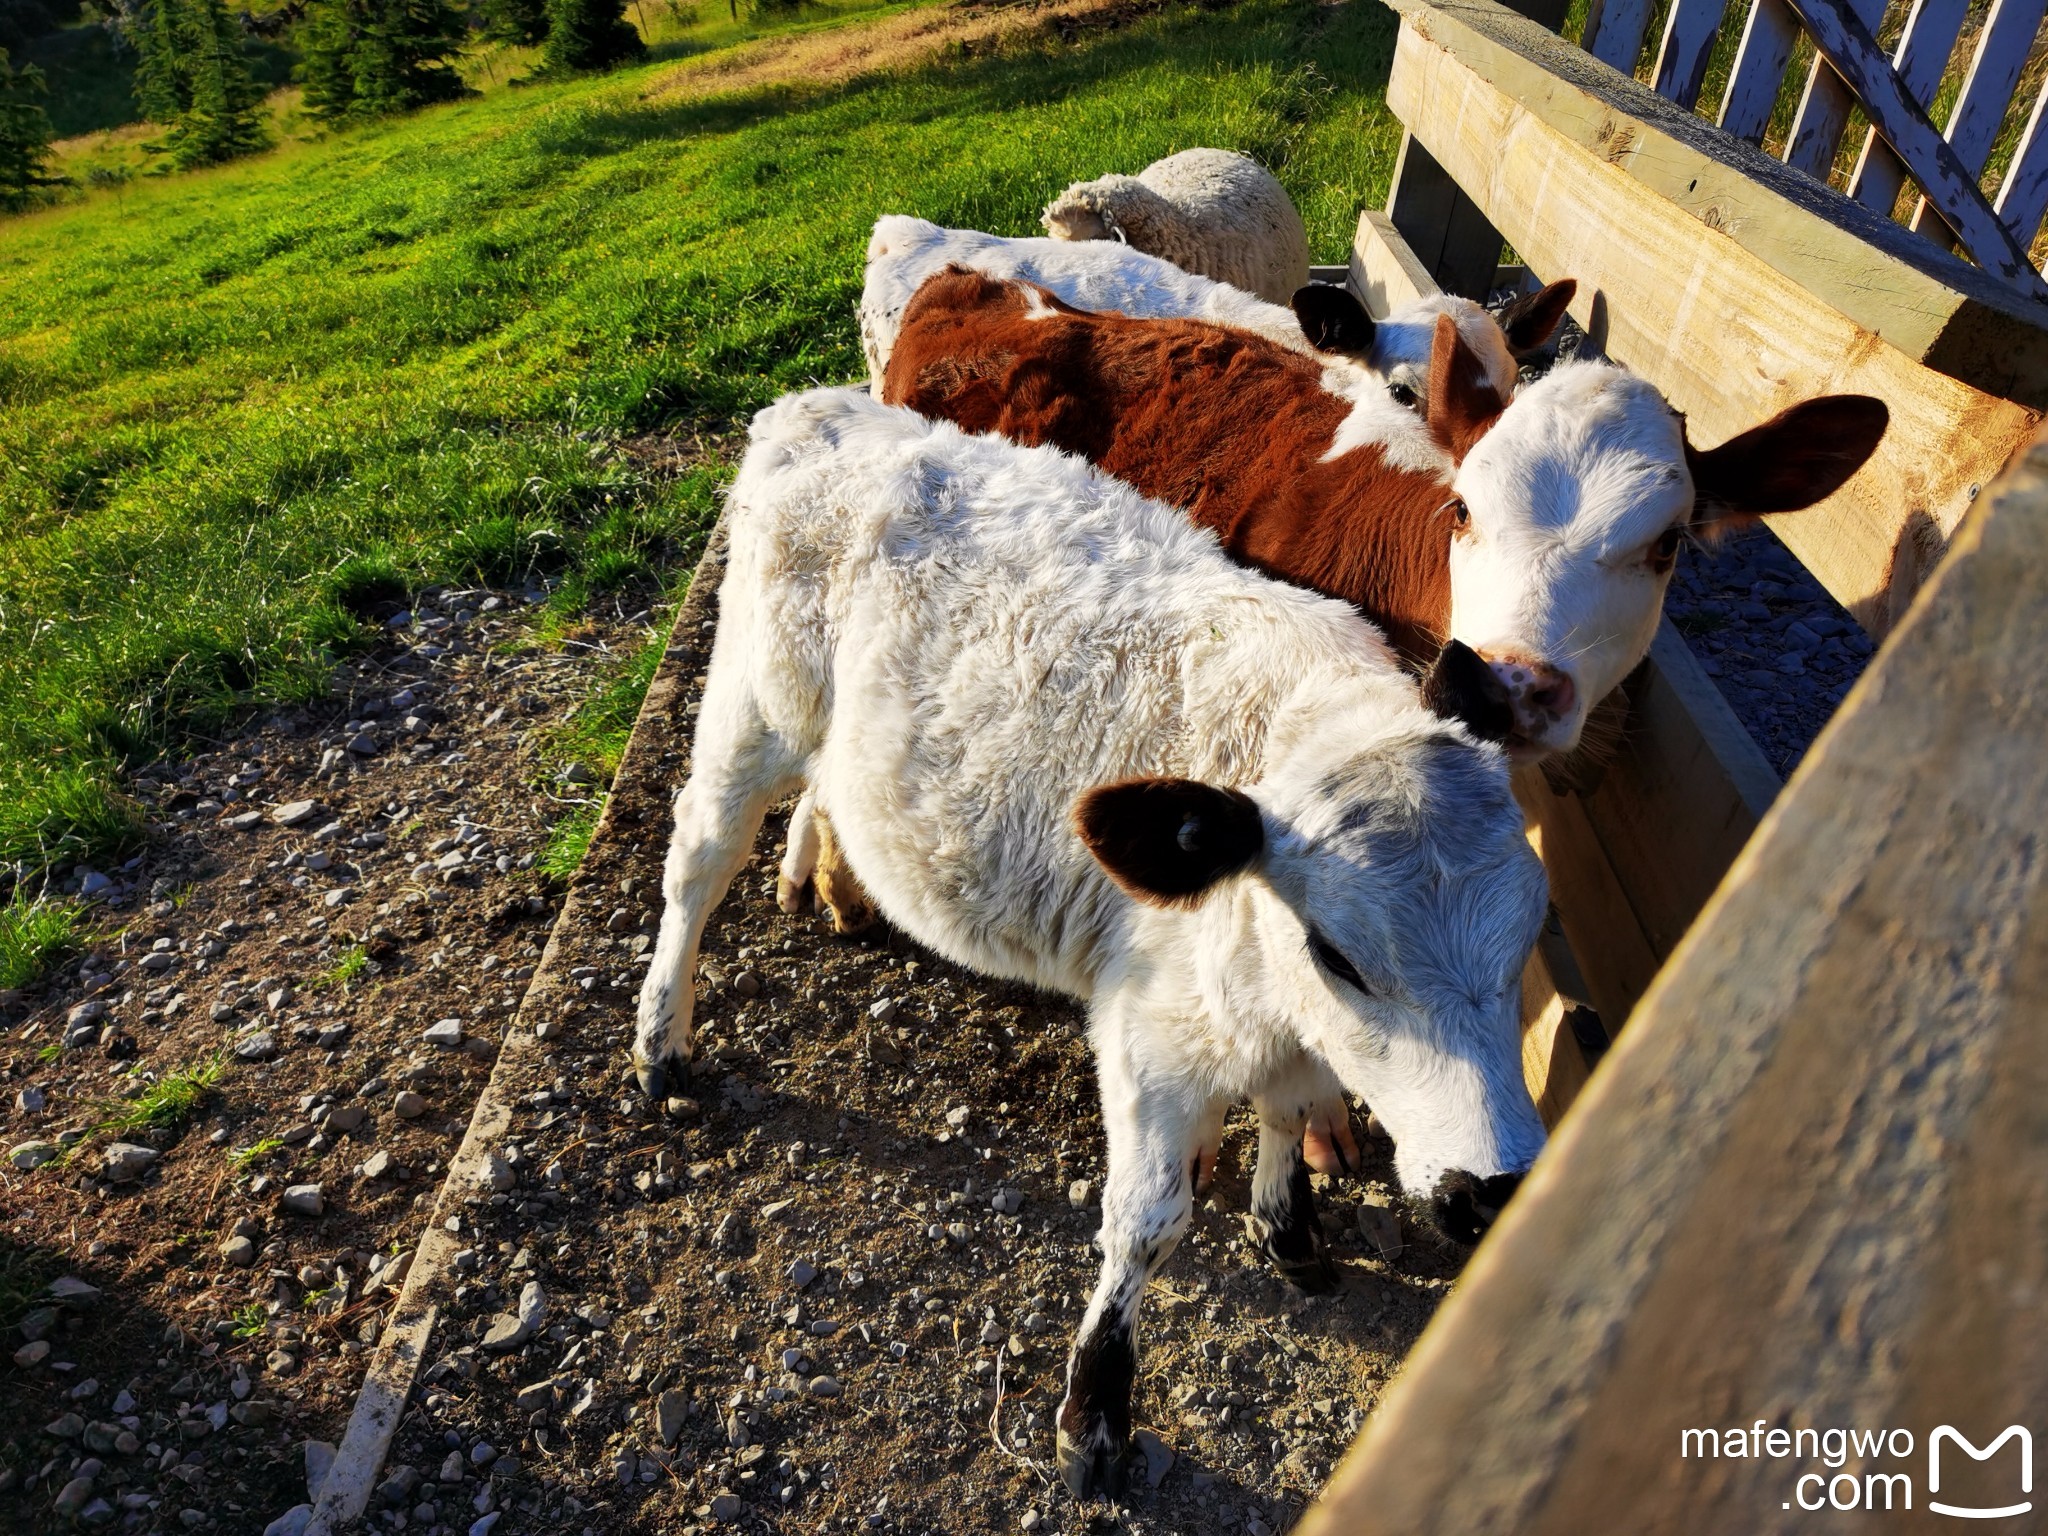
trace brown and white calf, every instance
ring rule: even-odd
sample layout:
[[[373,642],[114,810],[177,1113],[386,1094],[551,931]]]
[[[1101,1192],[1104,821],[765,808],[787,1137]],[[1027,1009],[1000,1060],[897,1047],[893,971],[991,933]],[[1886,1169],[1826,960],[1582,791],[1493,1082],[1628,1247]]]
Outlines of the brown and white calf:
[[[1345,288],[1309,283],[1283,305],[1181,268],[1168,261],[1116,241],[1015,238],[944,227],[911,216],[887,215],[876,222],[869,242],[859,314],[864,351],[877,394],[909,304],[929,279],[955,265],[994,278],[1034,282],[1079,309],[1150,319],[1194,319],[1259,335],[1286,348],[1323,356],[1336,366],[1358,369],[1405,404],[1416,404],[1426,395],[1433,336],[1438,318],[1449,315],[1468,345],[1477,372],[1504,398],[1514,393],[1520,360],[1548,344],[1577,288],[1568,278],[1517,299],[1497,318],[1466,297],[1441,293],[1429,295],[1376,323]]]
[[[1545,877],[1523,836],[1502,750],[1469,730],[1457,657],[1486,680],[1484,665],[1458,651],[1422,690],[1355,609],[1245,569],[1182,515],[1068,455],[960,431],[843,388],[790,396],[761,414],[726,507],[731,551],[688,781],[677,795],[659,940],[639,1001],[633,1056],[645,1092],[660,1094],[689,1061],[695,959],[705,921],[746,859],[768,806],[800,785],[814,794],[888,919],[955,963],[1085,1000],[1108,1146],[1098,1281],[1076,1337],[1058,1423],[1061,1470],[1077,1495],[1112,1491],[1130,1430],[1138,1313],[1146,1282],[1176,1247],[1230,1106],[1249,1099],[1261,1120],[1252,1213],[1271,1256],[1296,1272],[1317,1267],[1315,1216],[1298,1155],[1303,1121],[1330,1071],[1371,1102],[1395,1139],[1397,1176],[1450,1236],[1474,1241],[1539,1153],[1545,1135],[1520,1073],[1519,980],[1546,909]]]

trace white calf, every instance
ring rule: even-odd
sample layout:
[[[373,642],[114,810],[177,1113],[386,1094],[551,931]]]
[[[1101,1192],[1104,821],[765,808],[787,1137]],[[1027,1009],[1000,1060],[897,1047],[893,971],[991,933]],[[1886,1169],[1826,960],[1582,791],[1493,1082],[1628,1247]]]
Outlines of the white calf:
[[[1361,365],[1408,403],[1422,402],[1427,388],[1436,317],[1448,313],[1480,365],[1483,381],[1505,401],[1513,395],[1518,377],[1517,357],[1544,345],[1559,324],[1576,286],[1568,279],[1518,301],[1499,322],[1469,298],[1434,294],[1376,323],[1344,288],[1313,284],[1295,293],[1292,308],[1183,270],[1168,261],[1113,241],[1010,238],[938,226],[922,219],[892,214],[877,221],[869,245],[860,313],[863,348],[877,394],[907,304],[925,280],[954,264],[997,278],[1022,278],[1040,284],[1075,307],[1148,319],[1195,319],[1258,333],[1281,345]]]
[[[1502,751],[1426,705],[1374,630],[1346,606],[1240,568],[1184,516],[1058,452],[969,435],[843,389],[789,397],[761,414],[728,504],[730,558],[689,781],[678,794],[660,938],[640,1002],[633,1054],[645,1091],[659,1095],[691,1055],[692,978],[700,935],[774,800],[808,783],[879,906],[897,926],[958,963],[1086,1000],[1108,1142],[1100,1279],[1076,1340],[1060,1422],[1061,1466],[1078,1494],[1113,1487],[1130,1426],[1136,1314],[1144,1283],[1179,1241],[1228,1105],[1249,1098],[1261,1120],[1253,1215],[1274,1258],[1311,1280],[1321,1257],[1299,1149],[1302,1122],[1331,1072],[1371,1104],[1396,1140],[1398,1176],[1452,1235],[1474,1241],[1538,1153],[1544,1134],[1520,1075],[1517,989],[1547,902],[1542,870],[1524,840]],[[1486,668],[1458,647],[1429,685],[1447,715],[1477,707],[1460,689]]]

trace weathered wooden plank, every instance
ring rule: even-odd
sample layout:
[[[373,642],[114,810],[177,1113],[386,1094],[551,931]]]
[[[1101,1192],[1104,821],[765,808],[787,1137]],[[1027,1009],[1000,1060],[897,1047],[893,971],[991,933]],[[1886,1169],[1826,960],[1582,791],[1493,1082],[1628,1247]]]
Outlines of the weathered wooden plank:
[[[1984,168],[2015,89],[2032,42],[2048,9],[2048,0],[1993,0],[1968,73],[1944,133],[1965,168],[1975,176]],[[1910,223],[1915,232],[1947,242],[1951,237],[1946,225],[1923,196]],[[2024,241],[2032,235],[2014,231]]]
[[[1439,289],[1426,267],[1397,230],[1388,215],[1372,210],[1363,211],[1351,255],[1348,282],[1362,304],[1376,320]]]
[[[1851,1467],[1910,1476],[1918,1498],[1902,1527],[1925,1529],[1929,1436],[1947,1423],[1985,1445],[2008,1424],[2048,1425],[2048,1114],[2048,870],[2040,835],[2048,816],[2048,675],[2036,661],[2048,638],[2048,450],[2038,449],[1962,528],[1942,569],[1803,763],[1391,1388],[1354,1451],[1299,1529],[1306,1536],[1582,1536],[1586,1531],[1771,1536],[1815,1528],[1793,1491],[1817,1458],[1683,1456],[1681,1432],[1699,1428],[1903,1427],[1915,1436],[1910,1457]],[[1967,1506],[2011,1503],[2018,1480],[2010,1450],[1999,1466],[1946,1457],[1939,1496]]]
[[[2031,244],[2048,208],[2048,83],[2044,83],[2043,90],[2036,100],[2012,162],[2003,178],[1995,210],[2014,238]]]
[[[1655,93],[1690,111],[1702,89],[1713,46],[1725,13],[1728,0],[1674,0],[1668,12],[1651,83]]]
[[[1581,44],[1589,54],[1625,74],[1633,74],[1650,18],[1650,0],[1591,0]]]
[[[1872,464],[1819,509],[1772,519],[1774,527],[1810,570],[1875,634],[1887,627],[1893,594],[1908,591],[1981,485],[2028,436],[2035,414],[1947,376],[1983,373],[1995,356],[2008,389],[2042,398],[2048,333],[2015,317],[2045,313],[2002,292],[1993,279],[1755,151],[1743,148],[1633,83],[1580,59],[1483,0],[1395,1],[1405,17],[1389,86],[1389,102],[1538,273],[1580,278],[1573,314],[1614,358],[1643,372],[1687,415],[1694,442],[1711,446],[1801,399],[1832,391],[1872,393],[1892,407],[1892,425]],[[1931,281],[1929,269],[1955,274],[1954,288]],[[1867,228],[1892,246],[1857,238]],[[1928,367],[1899,350],[1909,342]]]
[[[1856,98],[1825,58],[1816,56],[1812,61],[1805,89],[1793,122],[1784,158],[1786,163],[1820,179],[1827,180],[1841,138]],[[1854,12],[1867,28],[1874,30],[1882,18],[1885,0],[1847,0]]]
[[[1876,129],[1920,183],[1927,198],[1955,232],[1962,248],[1987,270],[2005,279],[2026,297],[2048,301],[2048,284],[2033,266],[2024,248],[1999,220],[1972,176],[1967,172],[1884,59],[1869,31],[1835,0],[1789,0],[1820,51],[1855,92]]]
[[[1523,980],[1523,1077],[1546,1127],[1554,1129],[1583,1090],[1591,1075],[1591,1065],[1576,1037],[1571,1022],[1572,1004],[1561,995],[1540,949],[1531,955]]]
[[[1761,145],[1798,33],[1797,17],[1784,0],[1753,0],[1734,62],[1719,119],[1721,128],[1751,145]]]
[[[1969,0],[1916,0],[1893,57],[1893,67],[1902,88],[1917,106],[1924,108],[1932,101],[1967,12]],[[1849,195],[1888,217],[1910,173],[1897,153],[1874,129],[1868,131],[1849,185]],[[1958,156],[1958,165],[1972,178],[1979,167],[1964,164]]]

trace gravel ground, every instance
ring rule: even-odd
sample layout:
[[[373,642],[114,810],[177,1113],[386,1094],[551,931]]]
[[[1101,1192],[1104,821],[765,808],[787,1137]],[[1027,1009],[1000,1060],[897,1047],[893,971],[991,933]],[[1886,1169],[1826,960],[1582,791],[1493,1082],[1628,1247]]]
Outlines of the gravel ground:
[[[372,653],[338,670],[329,699],[259,721],[199,757],[147,772],[131,786],[155,830],[146,852],[117,871],[73,873],[71,884],[95,903],[90,945],[28,995],[0,996],[0,1317],[13,1363],[0,1366],[0,1528],[248,1531],[304,1496],[303,1442],[336,1439],[442,1171],[490,1069],[500,1029],[526,986],[558,902],[532,866],[553,821],[592,791],[548,778],[535,728],[558,722],[606,675],[614,652],[643,639],[650,616],[609,608],[554,649],[530,646],[537,613],[522,593],[424,593],[421,610]],[[218,1079],[181,1123],[99,1130],[172,1077],[219,1061]]]
[[[573,883],[550,956],[520,1016],[546,1033],[506,1054],[491,1092],[516,1105],[511,1133],[451,1224],[461,1239],[436,1340],[371,1512],[372,1529],[444,1531],[1054,1531],[1099,1521],[1056,1487],[1052,1426],[1069,1339],[1090,1284],[1102,1134],[1079,1012],[1062,1001],[956,970],[894,934],[835,941],[817,919],[784,916],[773,903],[780,811],[708,929],[700,964],[698,1063],[689,1098],[653,1107],[625,1086],[631,1010],[656,925],[670,786],[682,776],[710,618],[674,643],[664,672],[681,684],[671,704],[645,715],[612,800],[611,823]],[[1345,1280],[1338,1295],[1313,1301],[1269,1274],[1241,1235],[1253,1130],[1235,1125],[1214,1191],[1149,1297],[1138,1407],[1151,1476],[1125,1514],[1131,1530],[1269,1533],[1290,1524],[1371,1408],[1462,1262],[1394,1210],[1388,1145],[1371,1143],[1365,1179],[1321,1198]]]

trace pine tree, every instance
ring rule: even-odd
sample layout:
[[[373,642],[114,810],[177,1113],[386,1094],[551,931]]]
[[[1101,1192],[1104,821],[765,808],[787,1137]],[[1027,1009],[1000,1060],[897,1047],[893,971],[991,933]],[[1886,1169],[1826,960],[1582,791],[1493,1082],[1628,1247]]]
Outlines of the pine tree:
[[[480,0],[479,9],[482,18],[484,35],[493,40],[524,45],[540,44],[546,39],[549,28],[547,0]]]
[[[0,48],[0,206],[12,210],[24,207],[38,188],[60,184],[62,179],[47,174],[47,159],[52,139],[51,123],[38,99],[46,89],[41,71],[30,65],[17,72],[11,65],[7,51]]]
[[[302,77],[308,109],[329,119],[398,113],[465,94],[466,88],[448,61],[460,52],[466,34],[463,19],[446,0],[326,0],[315,9],[303,41]]]
[[[545,66],[551,71],[562,72],[604,69],[645,55],[645,44],[636,28],[624,19],[626,0],[547,0],[549,30],[543,54]]]
[[[136,92],[145,117],[169,129],[162,139],[145,147],[167,154],[179,169],[223,161],[264,147],[268,140],[257,112],[265,93],[251,77],[241,29],[221,0],[150,0],[137,11],[132,26],[138,57]]]

